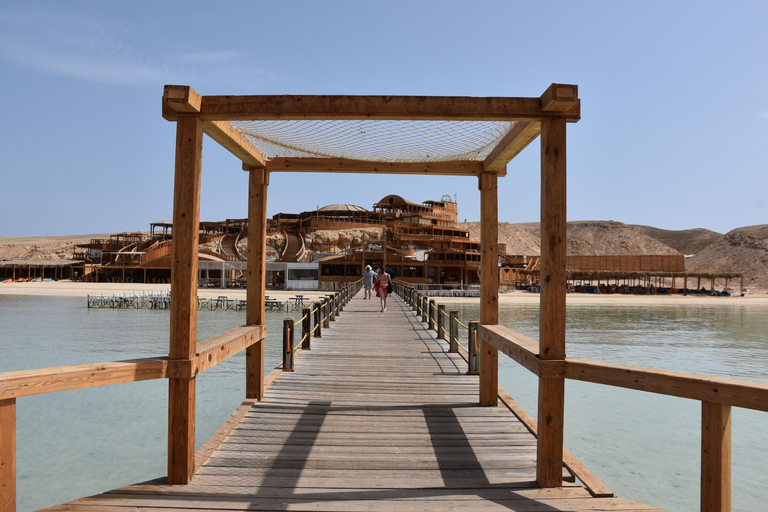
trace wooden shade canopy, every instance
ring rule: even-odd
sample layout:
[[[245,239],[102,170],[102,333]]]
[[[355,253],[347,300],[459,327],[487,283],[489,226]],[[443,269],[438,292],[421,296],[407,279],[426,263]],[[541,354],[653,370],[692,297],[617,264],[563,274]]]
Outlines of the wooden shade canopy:
[[[506,175],[506,165],[535,139],[541,135],[541,257],[541,322],[539,348],[540,357],[545,360],[565,360],[566,226],[566,123],[580,120],[580,102],[576,85],[553,84],[539,97],[333,96],[264,95],[254,96],[201,96],[189,86],[165,85],[162,107],[163,118],[177,123],[175,191],[174,195],[171,334],[170,358],[183,362],[195,354],[198,233],[203,132],[243,161],[243,169],[249,172],[249,204],[247,325],[264,325],[267,192],[270,172],[314,172],[477,176],[481,197],[481,325],[498,324],[498,177]],[[242,129],[242,122],[325,122],[361,121],[417,125],[405,138],[418,137],[421,122],[438,122],[438,131],[454,123],[507,123],[505,128],[475,152],[462,151],[458,156],[428,157],[441,137],[440,133],[414,152],[426,156],[400,160],[395,146],[385,157],[334,152],[334,148],[283,154],[276,150],[269,154],[257,129]],[[562,484],[564,376],[544,374],[539,376],[538,482],[544,487]],[[195,376],[170,378],[169,409],[169,482],[184,483],[190,480],[194,467],[194,428]],[[479,402],[486,407],[498,405],[498,349],[481,340]],[[262,399],[264,386],[264,345],[258,342],[246,349],[246,398]],[[342,145],[355,147],[354,137]],[[322,140],[331,142],[334,137],[333,132]],[[284,146],[302,145],[294,140]]]

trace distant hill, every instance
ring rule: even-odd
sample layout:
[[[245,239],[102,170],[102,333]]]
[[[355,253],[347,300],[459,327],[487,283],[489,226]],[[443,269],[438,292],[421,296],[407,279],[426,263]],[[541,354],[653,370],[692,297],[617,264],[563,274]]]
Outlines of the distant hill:
[[[745,287],[753,290],[762,292],[768,289],[768,224],[736,228],[709,245],[700,252],[686,261],[686,269],[692,272],[736,272],[745,274]]]
[[[499,222],[499,232],[498,239],[500,243],[506,244],[506,253],[512,255],[538,255],[540,251],[540,243],[537,237],[515,225],[505,222]],[[469,230],[470,234],[470,239],[474,241],[480,241],[480,222],[460,222],[455,225],[459,228]]]
[[[568,253],[572,255],[618,255],[637,254],[650,255],[678,254],[676,249],[623,223],[614,221],[572,221],[567,223]],[[518,223],[509,225],[531,235],[536,240],[537,250],[539,245],[540,231],[539,223]],[[539,255],[538,249],[535,253],[528,252],[524,254],[533,255]]]
[[[723,238],[723,234],[701,228],[682,230],[668,230],[642,225],[629,225],[640,232],[665,244],[673,248],[682,254],[687,255],[696,255],[709,245]]]

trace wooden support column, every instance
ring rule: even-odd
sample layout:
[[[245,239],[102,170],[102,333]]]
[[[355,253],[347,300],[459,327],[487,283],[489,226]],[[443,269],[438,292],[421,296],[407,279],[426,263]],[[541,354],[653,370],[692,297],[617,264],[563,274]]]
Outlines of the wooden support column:
[[[497,185],[498,177],[494,174],[484,174],[479,177],[479,185],[481,196],[481,277],[480,322],[484,325],[494,325],[498,323],[498,285],[499,281],[498,258],[498,194]],[[498,406],[498,349],[482,340],[478,353],[480,360],[479,397],[481,406]]]
[[[269,180],[269,173],[263,169],[251,169],[244,167],[249,173],[249,221],[247,243],[248,256],[247,261],[247,315],[246,324],[251,325],[265,325],[265,290],[267,191]],[[246,398],[263,400],[264,388],[264,373],[265,344],[263,340],[246,348]]]
[[[731,406],[702,402],[701,493],[701,512],[731,512]]]
[[[540,342],[540,358],[547,360],[565,360],[566,287],[567,283],[566,270],[566,121],[558,117],[546,117],[542,123],[541,144],[541,245]],[[539,378],[538,405],[537,470],[537,481],[542,488],[562,486],[564,409],[564,376],[547,376]]]
[[[0,512],[15,512],[16,508],[16,402],[15,398],[0,400]]]
[[[177,123],[172,252],[172,293],[170,327],[170,359],[191,360],[196,355],[197,298],[199,224],[203,123],[198,118],[190,116],[180,116]],[[172,484],[187,484],[194,473],[195,437],[195,376],[169,379],[169,402],[168,481]]]

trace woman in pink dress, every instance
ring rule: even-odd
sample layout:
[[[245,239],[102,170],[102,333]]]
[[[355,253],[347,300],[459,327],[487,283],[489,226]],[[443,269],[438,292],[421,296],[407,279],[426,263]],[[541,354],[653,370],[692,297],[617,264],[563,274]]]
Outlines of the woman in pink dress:
[[[382,313],[386,311],[386,305],[388,292],[389,288],[392,284],[391,281],[391,277],[385,272],[382,269],[378,269],[378,275],[377,282],[380,288],[381,308]]]

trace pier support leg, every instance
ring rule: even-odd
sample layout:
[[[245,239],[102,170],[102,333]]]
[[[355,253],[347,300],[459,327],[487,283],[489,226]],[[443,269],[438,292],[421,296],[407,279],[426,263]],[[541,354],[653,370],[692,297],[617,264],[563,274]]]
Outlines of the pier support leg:
[[[702,402],[701,495],[701,512],[730,512],[731,506],[731,406]]]
[[[566,156],[565,119],[547,116],[542,122],[541,143],[541,271],[539,357],[545,360],[565,360],[566,288]],[[537,481],[541,487],[556,487],[562,485],[564,406],[564,377],[548,377],[539,377],[537,457]]]
[[[267,193],[269,181],[269,173],[262,169],[247,169],[249,173],[249,222],[247,244],[248,255],[247,270],[247,306],[246,321],[247,325],[265,325],[265,287]],[[246,348],[246,398],[263,399],[264,391],[264,375],[265,341],[262,340]]]
[[[14,397],[10,399],[0,400],[0,512],[15,512],[16,508],[16,401]]]
[[[479,186],[481,194],[481,280],[480,323],[484,325],[494,325],[498,323],[498,288],[499,280],[498,257],[498,195],[497,182],[498,178],[496,174],[482,174],[479,178]],[[479,400],[481,406],[498,406],[498,349],[481,340],[479,353],[480,379]]]
[[[174,197],[172,261],[172,294],[170,321],[170,360],[192,360],[196,352],[198,250],[203,122],[195,117],[180,117],[177,122],[177,128]],[[168,482],[174,484],[187,484],[194,473],[195,436],[195,378],[191,377],[169,378],[169,403]]]

